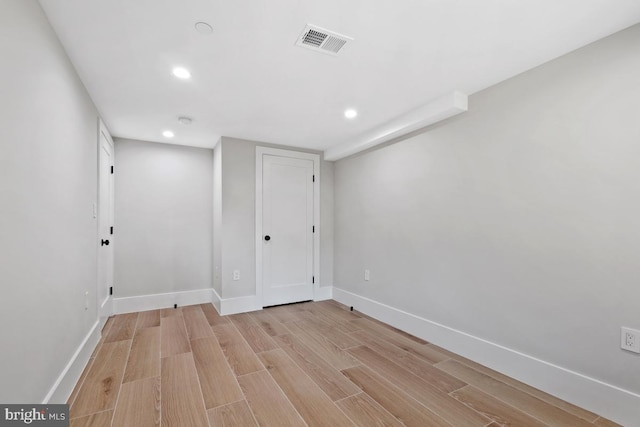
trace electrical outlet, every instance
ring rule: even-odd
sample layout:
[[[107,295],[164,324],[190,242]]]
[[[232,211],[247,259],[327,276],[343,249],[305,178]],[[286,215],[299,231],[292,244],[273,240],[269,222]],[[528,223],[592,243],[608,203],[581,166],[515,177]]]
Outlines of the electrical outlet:
[[[640,353],[640,331],[629,328],[623,327],[621,329],[621,348],[625,350],[637,353]]]
[[[240,274],[239,270],[234,270],[233,273],[233,280],[236,281],[240,280]]]
[[[369,281],[370,279],[370,270],[366,269],[364,271],[364,279],[365,281]]]

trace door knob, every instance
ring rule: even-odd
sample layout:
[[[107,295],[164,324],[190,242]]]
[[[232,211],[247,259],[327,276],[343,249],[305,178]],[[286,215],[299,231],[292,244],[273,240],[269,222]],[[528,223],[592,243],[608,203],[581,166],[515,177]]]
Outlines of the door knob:
[[[268,235],[265,235],[264,238],[265,241],[268,241],[272,238]]]
[[[108,241],[110,240],[106,240],[102,239],[101,242],[101,246],[105,246],[106,245],[108,246],[110,242]]]

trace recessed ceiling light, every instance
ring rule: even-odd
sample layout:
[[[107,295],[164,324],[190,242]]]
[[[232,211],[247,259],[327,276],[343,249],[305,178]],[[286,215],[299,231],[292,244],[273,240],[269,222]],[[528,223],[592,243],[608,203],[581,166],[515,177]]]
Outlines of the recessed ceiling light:
[[[182,116],[184,117],[178,117],[178,122],[183,125],[187,125],[191,124],[193,120],[191,118]]]
[[[188,79],[191,77],[191,73],[186,68],[180,67],[175,67],[172,71],[173,75],[178,78],[183,79]]]
[[[175,136],[174,132],[173,132],[169,130],[166,130],[162,132],[162,135],[166,138],[173,138]]]
[[[214,31],[211,25],[205,22],[197,22],[195,25],[195,29],[200,33],[206,35],[210,34]]]
[[[344,113],[345,117],[351,119],[355,118],[357,115],[358,114],[356,110],[352,109],[347,109]]]

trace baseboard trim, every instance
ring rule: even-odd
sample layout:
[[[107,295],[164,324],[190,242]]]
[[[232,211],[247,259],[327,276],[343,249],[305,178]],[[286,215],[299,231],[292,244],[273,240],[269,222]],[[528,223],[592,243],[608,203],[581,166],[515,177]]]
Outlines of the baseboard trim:
[[[322,287],[319,287],[315,289],[314,296],[314,301],[320,301],[332,299],[332,286],[326,286]]]
[[[218,314],[221,314],[221,298],[215,289],[211,289],[212,293],[212,298],[211,302],[215,309],[217,310]]]
[[[90,358],[101,337],[102,325],[100,321],[96,321],[59,376],[56,381],[42,401],[42,404],[61,404],[66,403]]]
[[[133,297],[113,298],[113,314],[120,314],[171,307],[175,304],[179,306],[207,303],[212,303],[214,307],[220,315],[227,315],[254,311],[263,309],[256,295],[230,298],[221,298],[214,288],[200,290],[148,295],[137,296]],[[314,297],[315,301],[327,300],[332,298],[332,287],[320,287],[315,290]]]
[[[211,301],[214,306],[220,315],[227,315],[262,310],[262,306],[257,295],[229,298],[221,298],[217,292],[212,289],[212,296]],[[319,287],[314,292],[314,301],[328,300],[332,298],[332,287]]]
[[[256,295],[252,295],[250,296],[238,297],[232,298],[220,299],[220,307],[219,311],[220,315],[227,315],[261,310],[262,308],[261,304],[260,304]]]
[[[361,312],[386,323],[502,373],[623,425],[637,425],[637,409],[640,405],[640,395],[634,393],[500,345],[412,314],[333,286],[333,299],[348,306],[352,306]]]
[[[120,314],[151,310],[172,307],[176,304],[180,306],[208,303],[212,303],[212,288],[198,290],[146,295],[132,297],[116,298],[113,299],[113,314]]]

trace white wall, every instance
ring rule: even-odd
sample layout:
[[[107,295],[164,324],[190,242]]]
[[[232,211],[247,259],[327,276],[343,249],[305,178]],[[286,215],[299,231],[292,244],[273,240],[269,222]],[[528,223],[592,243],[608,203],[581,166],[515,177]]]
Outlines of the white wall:
[[[334,271],[334,162],[321,161],[320,170],[321,179],[320,182],[320,250],[320,280],[319,287],[329,287],[333,286]]]
[[[115,264],[114,297],[118,298],[204,289],[210,289],[212,285],[213,235],[213,150],[122,139],[115,139]]]
[[[222,294],[222,274],[221,270],[222,262],[222,144],[219,140],[214,149],[213,158],[213,226],[214,230],[213,251],[213,288],[220,298]]]
[[[220,267],[222,292],[221,297],[228,298],[251,296],[256,294],[255,251],[255,160],[257,145],[296,150],[293,148],[232,138],[223,137],[221,142],[222,224],[222,254]],[[320,286],[331,286],[333,282],[333,259],[331,249],[333,245],[332,201],[333,197],[333,170],[332,163],[321,161],[321,205],[320,242],[321,252],[320,269],[321,273]],[[233,270],[240,270],[240,281],[232,281]],[[301,151],[312,152],[307,150],[297,150]]]
[[[0,313],[0,403],[35,403],[43,400],[83,340],[97,320],[96,279],[97,224],[91,207],[97,200],[97,112],[36,0],[1,0],[0,5],[0,143],[0,286],[2,306]],[[89,309],[85,310],[85,292],[89,292]]]
[[[640,356],[620,350],[620,326],[640,327],[640,264],[637,259],[640,252],[640,125],[638,103],[640,96],[640,26],[635,26],[472,96],[469,112],[398,143],[335,163],[335,286],[635,393],[640,393]],[[371,269],[371,282],[363,282],[363,269]]]
[[[255,158],[255,143],[247,141],[222,137],[222,237],[221,241],[222,249],[221,268],[222,298],[228,298],[255,295]],[[240,270],[240,280],[232,281],[234,270]]]

